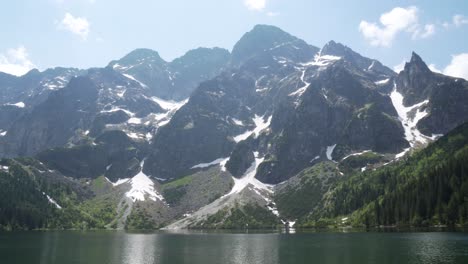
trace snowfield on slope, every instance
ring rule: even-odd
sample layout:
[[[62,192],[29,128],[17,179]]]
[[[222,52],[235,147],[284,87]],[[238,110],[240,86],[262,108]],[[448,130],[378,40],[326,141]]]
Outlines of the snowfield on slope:
[[[428,142],[431,138],[422,134],[417,128],[418,122],[423,118],[428,115],[427,111],[421,109],[430,102],[427,100],[421,102],[408,107],[405,107],[403,103],[404,98],[402,94],[397,91],[396,82],[394,88],[390,96],[392,103],[398,114],[400,120],[403,126],[405,133],[405,138],[409,143],[412,148],[418,143],[424,144]],[[414,114],[412,117],[412,112]]]
[[[154,183],[147,175],[143,173],[144,160],[140,163],[141,169],[139,173],[132,178],[129,182],[131,185],[131,189],[125,194],[128,198],[132,199],[133,202],[138,201],[145,201],[147,196],[151,200],[155,201],[159,200],[164,202],[164,198],[161,194],[156,191],[154,187]]]

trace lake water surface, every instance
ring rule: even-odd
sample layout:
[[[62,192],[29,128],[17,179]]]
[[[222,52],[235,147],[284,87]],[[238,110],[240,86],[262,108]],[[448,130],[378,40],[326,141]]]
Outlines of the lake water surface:
[[[298,233],[294,234],[276,233],[214,233],[210,232],[156,233],[135,233],[103,231],[89,232],[70,231],[50,232],[12,232],[0,233],[0,263],[30,264],[39,263],[50,264],[87,263],[111,264],[194,263],[263,263],[267,264],[284,263],[405,263],[468,263],[468,233],[462,233],[313,233]]]

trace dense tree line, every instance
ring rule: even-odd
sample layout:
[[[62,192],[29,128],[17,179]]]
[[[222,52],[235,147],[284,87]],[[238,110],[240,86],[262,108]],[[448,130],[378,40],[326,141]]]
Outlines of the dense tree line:
[[[426,226],[442,224],[443,225],[468,225],[468,124],[464,124],[425,149],[420,151],[403,161],[373,171],[357,174],[338,184],[325,198],[321,212],[310,217],[306,221],[337,217],[351,214],[354,225],[378,226],[399,225]]]

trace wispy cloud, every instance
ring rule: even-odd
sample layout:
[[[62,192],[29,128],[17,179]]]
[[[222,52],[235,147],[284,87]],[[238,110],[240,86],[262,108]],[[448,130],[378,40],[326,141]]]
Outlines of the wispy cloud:
[[[266,4],[267,0],[244,0],[244,4],[249,10],[258,11],[262,11],[266,8]]]
[[[35,66],[30,59],[25,47],[22,45],[15,49],[11,49],[7,50],[5,54],[0,54],[0,71],[14,75],[19,76],[23,75],[35,67]]]
[[[458,14],[457,14],[452,17],[452,21],[450,22],[445,22],[442,24],[444,27],[444,28],[448,29],[452,27],[456,27],[457,28],[468,24],[468,17]]]
[[[406,8],[398,7],[394,8],[390,11],[381,15],[379,20],[380,24],[363,20],[359,23],[359,31],[361,32],[365,39],[369,41],[371,45],[376,46],[388,47],[391,46],[394,40],[399,33],[405,32],[410,33],[413,39],[427,38],[435,34],[435,24],[427,24],[423,26],[419,23],[419,19],[418,14],[419,10],[416,6],[411,6]]]
[[[90,24],[86,18],[84,17],[75,17],[71,14],[70,13],[66,13],[64,17],[59,23],[58,25],[60,29],[63,29],[68,31],[78,36],[83,40],[86,40],[90,32]]]

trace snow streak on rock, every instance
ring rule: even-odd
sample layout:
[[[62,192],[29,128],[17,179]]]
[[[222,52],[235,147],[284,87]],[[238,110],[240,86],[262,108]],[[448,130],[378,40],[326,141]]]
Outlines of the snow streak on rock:
[[[198,164],[191,167],[191,169],[202,168],[204,168],[209,167],[214,165],[218,165],[222,164],[226,159],[226,161],[230,158],[220,158],[211,162]]]
[[[45,196],[46,196],[49,202],[50,203],[54,205],[56,205],[54,206],[58,209],[62,209],[62,207],[52,198],[44,192],[41,193]]]
[[[265,116],[261,117],[262,116],[254,115],[256,116],[252,119],[255,124],[255,128],[252,130],[247,131],[239,135],[234,137],[235,142],[239,142],[246,139],[252,135],[256,137],[265,129],[269,127],[271,123],[272,116],[268,117],[266,121],[265,120]]]

